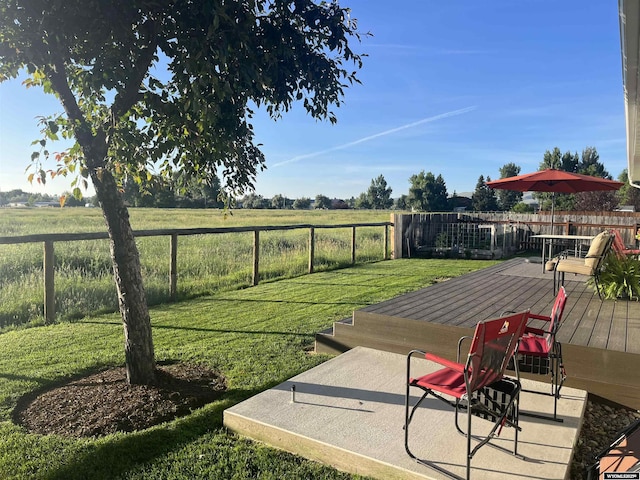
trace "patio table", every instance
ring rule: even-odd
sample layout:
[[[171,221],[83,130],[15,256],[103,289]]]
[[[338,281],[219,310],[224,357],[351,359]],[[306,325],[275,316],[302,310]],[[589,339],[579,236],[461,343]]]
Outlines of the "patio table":
[[[545,272],[546,256],[545,248],[548,244],[549,259],[551,259],[553,255],[553,246],[554,242],[565,241],[574,242],[574,250],[578,256],[581,254],[582,242],[591,241],[595,236],[579,235],[568,235],[546,234],[537,234],[539,235],[534,235],[530,238],[541,238],[543,241],[541,257],[542,255],[542,265],[543,273]]]

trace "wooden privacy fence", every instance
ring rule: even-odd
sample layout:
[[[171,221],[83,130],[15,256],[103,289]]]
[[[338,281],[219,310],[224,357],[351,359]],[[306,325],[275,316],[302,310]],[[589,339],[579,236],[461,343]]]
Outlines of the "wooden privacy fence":
[[[438,244],[439,236],[449,241],[449,249],[460,246],[462,240],[465,248],[493,251],[495,247],[510,246],[502,255],[525,249],[539,250],[542,246],[542,240],[533,236],[539,234],[595,235],[604,229],[618,229],[626,245],[636,245],[636,233],[640,232],[640,212],[555,212],[552,225],[550,212],[542,212],[533,214],[519,214],[511,212],[482,212],[398,214],[393,218],[394,227],[393,254],[394,258],[410,257],[412,251],[424,246],[436,248],[448,246]],[[491,248],[473,242],[484,239],[482,235],[468,233],[487,226],[493,227],[497,233],[497,243],[491,238]],[[464,230],[461,226],[469,226],[469,231]]]
[[[319,229],[330,229],[351,228],[351,263],[355,265],[356,257],[356,227],[383,227],[383,259],[387,260],[389,256],[389,231],[388,227],[393,226],[392,222],[373,223],[342,224],[334,225],[312,225],[308,224],[273,226],[260,226],[176,229],[146,230],[134,231],[134,237],[138,238],[143,237],[166,236],[170,237],[169,288],[171,301],[176,298],[178,271],[177,273],[178,236],[253,232],[253,260],[252,285],[257,285],[259,281],[260,232],[305,229],[309,229],[308,248],[308,273],[314,273],[315,231]],[[73,233],[43,234],[7,237],[0,237],[0,244],[44,243],[43,265],[44,279],[44,315],[46,323],[51,323],[55,318],[54,268],[55,264],[54,243],[87,240],[100,240],[109,238],[107,232],[93,232],[91,233]]]

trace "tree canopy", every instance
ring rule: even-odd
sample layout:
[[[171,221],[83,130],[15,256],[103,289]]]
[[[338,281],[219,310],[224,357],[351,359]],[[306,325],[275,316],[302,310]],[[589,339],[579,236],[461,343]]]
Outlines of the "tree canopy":
[[[61,136],[85,143],[92,137],[101,137],[104,153],[94,166],[79,144],[60,158],[54,171],[65,172],[76,163],[82,177],[87,178],[90,170],[105,169],[115,176],[144,179],[151,164],[166,174],[176,168],[202,179],[220,172],[228,189],[239,194],[252,185],[257,171],[264,166],[264,155],[253,143],[252,104],[263,106],[276,119],[298,99],[311,116],[337,121],[331,106],[339,106],[345,85],[357,81],[354,71],[346,69],[346,61],[361,65],[360,56],[352,52],[347,39],[357,35],[356,24],[337,3],[316,4],[310,0],[245,2],[216,0],[157,2],[149,0],[115,1],[41,0],[17,1],[2,0],[0,6],[0,80],[15,77],[23,67],[30,73],[26,86],[40,86],[59,97],[67,113],[44,121],[45,141]],[[37,161],[35,177],[45,180],[45,166]]]
[[[393,200],[391,197],[392,189],[386,185],[387,183],[383,175],[380,175],[376,178],[371,180],[371,184],[367,191],[362,193],[356,201],[356,208],[388,209],[393,205]]]
[[[499,189],[497,192],[498,204],[501,209],[505,211],[509,211],[517,204],[522,201],[523,193],[518,191]],[[521,168],[514,163],[507,163],[499,169],[501,179],[516,176],[520,174]]]
[[[293,203],[293,208],[296,209],[307,209],[310,207],[311,203],[311,199],[307,197],[300,197],[302,198],[297,198]]]
[[[126,375],[131,383],[152,383],[155,375],[154,351],[139,258],[128,215],[120,190],[125,179],[141,184],[156,172],[169,178],[176,169],[195,179],[211,180],[217,174],[223,181],[222,189],[235,196],[252,187],[257,172],[265,166],[264,156],[254,141],[253,106],[262,107],[276,120],[298,100],[312,117],[336,122],[332,108],[340,106],[345,88],[357,81],[356,71],[361,65],[361,56],[353,52],[349,42],[359,36],[355,19],[335,2],[315,2],[311,0],[175,0],[167,2],[148,0],[0,0],[0,81],[17,77],[23,71],[27,71],[26,87],[40,87],[58,98],[65,113],[40,120],[43,134],[32,157],[32,178],[44,183],[48,176],[75,174],[75,194],[80,194],[80,186],[93,183],[107,226],[125,338]],[[50,155],[49,142],[60,137],[77,140],[71,148],[55,156],[56,165],[48,169],[45,161]]]
[[[547,150],[540,165],[540,169],[550,168],[554,168],[559,170],[611,179],[611,176],[600,161],[599,155],[595,147],[587,147],[583,149],[581,156],[576,152],[572,154],[568,151],[561,155],[560,148],[556,147],[551,151]],[[599,199],[604,199],[598,193],[592,192],[585,192],[580,194],[580,205],[576,205],[576,196],[572,194],[555,194],[555,209],[569,211],[581,207],[586,207],[598,204]],[[541,209],[550,209],[552,193],[538,193],[534,196],[539,200]],[[607,206],[614,198],[607,197]]]
[[[330,198],[324,195],[320,194],[319,194],[315,196],[314,208],[317,209],[330,209],[331,207],[331,203],[332,203]]]
[[[361,209],[371,209],[373,208],[369,197],[366,192],[362,192],[357,198],[355,198],[354,204],[354,208]]]
[[[496,211],[498,208],[498,203],[495,190],[487,186],[486,183],[491,180],[488,176],[486,182],[482,174],[477,181],[476,188],[472,196],[472,203],[474,211]]]
[[[629,184],[628,171],[627,169],[624,169],[619,176],[617,180],[625,184],[617,191],[618,195],[620,205],[633,205],[636,211],[640,211],[640,189],[634,187]]]
[[[440,173],[436,178],[431,172],[425,173],[423,169],[419,174],[413,175],[409,178],[410,185],[408,197],[408,205],[412,208],[419,211],[448,211],[448,206],[447,193],[445,181]]]

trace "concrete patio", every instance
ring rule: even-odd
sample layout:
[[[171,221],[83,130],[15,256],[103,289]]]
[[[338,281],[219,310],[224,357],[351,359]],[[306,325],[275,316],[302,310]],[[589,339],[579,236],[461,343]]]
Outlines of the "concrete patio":
[[[226,410],[224,414],[224,425],[241,434],[313,460],[319,461],[349,472],[381,479],[439,479],[447,477],[412,460],[404,450],[404,404],[406,356],[359,346],[313,369],[299,375]],[[511,455],[514,429],[504,427],[501,436],[479,450],[472,460],[472,479],[560,479],[569,478],[569,466],[581,424],[587,397],[586,391],[564,387],[558,405],[558,413],[564,420],[563,424],[521,415],[518,452],[524,459]],[[426,400],[416,414],[411,429],[410,447],[419,456],[434,462],[455,475],[464,476],[466,440],[455,431],[453,409],[435,399]],[[553,413],[552,397],[523,392],[520,399],[520,412]],[[523,379],[523,388],[548,392],[548,384]],[[416,373],[426,373],[438,366],[423,360],[415,360]],[[474,417],[473,431],[481,433],[492,425],[488,422]],[[292,388],[295,384],[295,402],[292,397]]]

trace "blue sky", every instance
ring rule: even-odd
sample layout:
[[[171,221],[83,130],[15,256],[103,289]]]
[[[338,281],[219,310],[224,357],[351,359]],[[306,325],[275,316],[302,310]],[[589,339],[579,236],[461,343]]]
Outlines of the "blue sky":
[[[256,142],[262,143],[268,168],[257,177],[256,192],[268,198],[278,193],[291,198],[325,196],[349,199],[367,190],[373,178],[383,174],[395,197],[408,192],[410,176],[423,170],[443,175],[449,194],[473,191],[480,175],[499,178],[499,167],[511,161],[521,166],[523,173],[537,170],[545,151],[558,147],[563,151],[580,152],[587,146],[596,147],[607,170],[616,178],[626,166],[624,105],[617,1],[533,0],[471,1],[404,0],[396,2],[377,0],[343,0],[341,5],[351,8],[361,31],[373,33],[353,49],[368,54],[360,74],[361,84],[347,89],[343,105],[336,111],[339,123],[319,122],[308,117],[300,104],[275,123],[262,113],[255,118]],[[25,172],[38,131],[35,117],[61,111],[55,99],[13,81],[0,84],[0,191],[18,188],[54,194],[70,189],[66,179],[49,181],[44,189],[28,184]]]

